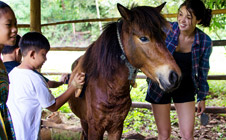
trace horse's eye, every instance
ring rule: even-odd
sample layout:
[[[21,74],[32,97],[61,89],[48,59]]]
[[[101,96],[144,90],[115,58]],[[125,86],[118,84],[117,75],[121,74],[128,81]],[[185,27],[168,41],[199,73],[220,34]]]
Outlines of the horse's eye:
[[[148,42],[150,40],[146,37],[140,37],[139,39],[143,42]]]

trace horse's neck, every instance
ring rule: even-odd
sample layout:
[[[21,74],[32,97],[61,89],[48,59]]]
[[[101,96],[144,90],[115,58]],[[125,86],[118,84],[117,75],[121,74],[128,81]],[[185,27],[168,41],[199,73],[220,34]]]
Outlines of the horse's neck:
[[[112,81],[108,81],[108,82],[111,86],[111,88],[113,88],[116,93],[117,91],[117,94],[128,94],[124,92],[127,92],[130,87],[128,79],[128,69],[127,67],[122,65],[123,66],[119,67],[112,77],[113,77]]]

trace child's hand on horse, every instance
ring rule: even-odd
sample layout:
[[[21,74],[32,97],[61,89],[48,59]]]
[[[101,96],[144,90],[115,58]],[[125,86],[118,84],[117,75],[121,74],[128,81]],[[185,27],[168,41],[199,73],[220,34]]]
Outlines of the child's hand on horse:
[[[83,85],[85,82],[85,73],[81,72],[82,73],[76,73],[72,81],[71,80],[71,85],[75,87],[77,89],[82,89]]]
[[[62,73],[60,80],[59,81],[64,83],[65,84],[68,79],[69,81],[68,76],[70,74],[65,73],[63,75]]]

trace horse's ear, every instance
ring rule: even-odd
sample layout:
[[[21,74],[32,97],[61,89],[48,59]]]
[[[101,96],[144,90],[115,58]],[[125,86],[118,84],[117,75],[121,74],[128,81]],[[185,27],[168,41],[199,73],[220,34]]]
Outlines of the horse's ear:
[[[125,20],[130,21],[132,17],[131,14],[130,10],[118,3],[117,2],[117,7],[120,14]]]
[[[156,10],[159,12],[161,12],[162,8],[165,6],[166,2],[165,2],[160,5],[156,7]]]

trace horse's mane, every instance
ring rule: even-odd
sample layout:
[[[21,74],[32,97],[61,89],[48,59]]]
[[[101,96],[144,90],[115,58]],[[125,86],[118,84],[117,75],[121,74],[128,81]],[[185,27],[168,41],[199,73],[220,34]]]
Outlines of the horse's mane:
[[[117,38],[117,34],[116,30],[117,28],[117,24],[116,22],[112,22],[105,25],[103,33],[100,36],[96,41],[91,44],[84,55],[84,59],[83,64],[82,66],[86,73],[88,77],[92,76],[97,77],[98,77],[100,73],[102,75],[109,80],[118,67],[120,61],[120,55],[122,54],[122,50],[120,48]]]
[[[113,75],[119,66],[119,65],[123,63],[120,57],[122,53],[122,51],[119,45],[117,37],[117,22],[113,22],[105,25],[103,33],[102,33],[96,41],[91,44],[84,55],[84,60],[82,66],[86,73],[88,77],[92,76],[97,77],[101,74],[104,78],[109,79],[111,79]],[[155,9],[151,7],[145,6],[139,6],[131,9],[132,14],[132,18],[130,22],[133,24],[138,25],[140,30],[148,35],[150,35],[150,38],[162,44],[165,43],[165,33],[163,32],[163,28],[166,27],[166,21],[160,13]],[[129,27],[125,30],[128,31]],[[124,19],[123,22],[125,21]]]

